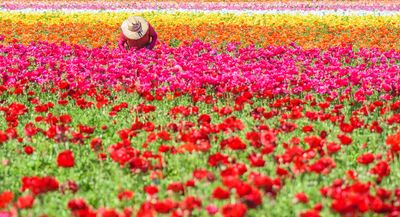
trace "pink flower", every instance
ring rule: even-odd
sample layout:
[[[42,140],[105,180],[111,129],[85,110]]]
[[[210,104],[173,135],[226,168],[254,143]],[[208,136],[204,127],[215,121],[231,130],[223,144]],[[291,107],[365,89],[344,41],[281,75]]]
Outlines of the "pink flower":
[[[207,206],[206,209],[209,215],[215,215],[218,211],[218,210],[217,206],[216,206],[212,204],[211,204]]]

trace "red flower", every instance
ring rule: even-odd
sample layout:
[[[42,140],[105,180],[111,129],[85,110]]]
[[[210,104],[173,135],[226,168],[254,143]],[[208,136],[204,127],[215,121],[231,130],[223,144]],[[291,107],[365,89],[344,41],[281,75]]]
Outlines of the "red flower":
[[[243,197],[242,198],[244,199],[244,203],[250,208],[255,208],[260,205],[262,204],[262,198],[261,194],[259,190],[253,188],[250,193],[247,194]]]
[[[349,214],[348,215],[358,213],[358,212],[365,213],[369,208],[370,198],[366,195],[355,192],[352,192],[348,190],[343,191],[345,192],[339,192],[332,202],[331,207],[335,212],[339,212],[343,215]]]
[[[59,88],[61,89],[65,89],[69,88],[69,83],[66,81],[60,81],[58,84]]]
[[[28,155],[30,155],[34,152],[34,148],[31,146],[25,146],[24,148],[24,152]]]
[[[99,153],[98,155],[98,159],[102,161],[106,160],[107,156],[105,153]]]
[[[313,131],[313,127],[311,125],[307,125],[308,126],[304,126],[302,129],[303,132],[305,133],[312,132]]]
[[[0,131],[0,144],[5,143],[8,139],[8,135],[1,130]]]
[[[307,210],[309,211],[302,212],[300,215],[300,217],[320,217],[319,212],[315,210]]]
[[[354,128],[353,127],[351,124],[343,123],[341,123],[340,126],[341,131],[345,133],[352,133]]]
[[[381,127],[377,121],[373,121],[370,127],[370,131],[373,132],[382,133],[383,131],[382,127]]]
[[[72,180],[68,180],[67,182],[62,185],[61,185],[60,189],[61,193],[65,194],[64,193],[64,191],[67,190],[71,191],[72,193],[76,193],[79,189],[79,188],[78,184],[74,181]]]
[[[73,199],[68,202],[68,207],[71,211],[73,215],[71,216],[76,217],[96,217],[97,215],[96,213],[92,211],[85,201],[82,199]]]
[[[310,121],[314,121],[318,119],[317,113],[309,111],[306,111],[305,115]]]
[[[228,156],[220,153],[216,153],[214,154],[209,156],[208,163],[210,166],[215,167],[221,164],[227,164],[228,162]]]
[[[292,132],[297,129],[297,125],[294,123],[286,122],[282,122],[280,128],[283,132],[288,133]]]
[[[260,140],[262,144],[262,145],[267,146],[274,144],[276,140],[276,133],[272,131],[262,131],[260,135]]]
[[[195,187],[195,180],[193,179],[189,179],[191,180],[186,181],[185,186],[188,187]]]
[[[252,183],[255,187],[259,188],[263,188],[267,190],[271,189],[271,191],[274,184],[274,180],[273,180],[269,177],[261,174],[255,173],[250,173],[248,178]]]
[[[249,140],[250,144],[254,147],[257,148],[261,147],[262,143],[261,145],[260,134],[257,132],[247,132],[246,135],[246,139]]]
[[[297,194],[296,193],[295,197],[298,202],[303,203],[308,203],[309,200],[307,196],[304,192],[301,192]]]
[[[235,204],[227,204],[223,206],[222,211],[222,215],[225,217],[243,217],[245,216],[247,212],[247,206],[241,203],[237,203]]]
[[[31,137],[37,134],[38,133],[38,129],[36,127],[33,123],[29,122],[29,123],[25,125],[24,132],[27,137]]]
[[[71,119],[70,115],[66,114],[65,115],[61,115],[59,118],[61,123],[66,124],[70,123],[72,121],[72,117]]]
[[[120,217],[120,216],[117,211],[116,211],[113,209],[104,209],[100,211],[99,209],[98,212],[99,213],[101,217]]]
[[[79,132],[83,134],[89,134],[89,135],[94,133],[95,127],[92,127],[83,125],[79,125]]]
[[[346,175],[352,180],[356,181],[357,179],[357,175],[355,171],[353,170],[348,170],[347,172],[346,170]]]
[[[184,186],[183,184],[179,182],[174,182],[176,183],[170,183],[172,184],[168,185],[167,190],[170,190],[176,193],[184,193]]]
[[[277,167],[275,172],[277,172],[275,173],[279,176],[284,176],[289,175],[289,171],[286,170],[286,169],[279,167]]]
[[[69,209],[73,211],[80,210],[85,210],[89,209],[89,208],[86,202],[84,201],[86,200],[80,199],[73,199],[69,201],[67,205]]]
[[[329,154],[333,154],[337,152],[341,149],[341,146],[339,144],[333,143],[329,143],[327,146],[327,150]]]
[[[193,171],[193,177],[200,180],[206,178],[209,172],[205,169],[200,168]]]
[[[17,207],[20,209],[28,209],[32,207],[34,202],[34,198],[35,199],[32,195],[29,194],[24,196],[19,197],[17,203]]]
[[[163,141],[167,141],[171,140],[171,138],[170,134],[166,131],[160,131],[162,132],[158,132],[157,136],[159,136],[157,137],[163,140]]]
[[[154,131],[155,127],[155,125],[151,122],[146,122],[143,127],[143,128],[146,132],[150,132]]]
[[[101,151],[102,149],[102,140],[99,138],[93,138],[90,143],[90,146],[92,150],[98,152],[96,151]]]
[[[265,164],[265,160],[264,160],[262,155],[258,155],[254,153],[251,153],[248,157],[249,160],[251,164],[251,166],[256,167],[263,167]]]
[[[58,104],[61,105],[65,106],[66,105],[68,104],[68,100],[58,100]]]
[[[304,142],[308,144],[309,145],[311,149],[320,149],[322,146],[322,142],[321,138],[320,138],[317,136],[308,136],[304,138]]]
[[[340,139],[341,144],[346,145],[348,145],[352,143],[352,139],[349,137],[345,135],[341,134],[342,135],[338,135],[339,141]]]
[[[211,123],[211,119],[210,115],[206,114],[201,114],[203,115],[200,115],[197,121],[198,121],[199,125],[202,125],[206,123]]]
[[[374,198],[374,199],[371,204],[371,210],[378,213],[382,211],[383,205],[384,205],[382,200],[378,197]]]
[[[159,146],[158,151],[158,152],[165,153],[170,151],[171,149],[172,151],[172,147],[171,147],[167,145],[162,144],[162,145]]]
[[[21,190],[24,191],[29,189],[34,195],[36,195],[58,190],[59,188],[59,184],[57,180],[55,178],[51,177],[40,177],[34,176],[32,177],[23,177],[21,181],[22,181],[22,186]]]
[[[0,209],[2,209],[6,207],[7,207],[7,206],[12,200],[14,196],[12,192],[10,191],[4,191],[4,192],[0,194]]]
[[[118,195],[118,199],[121,200],[129,200],[133,198],[134,194],[135,193],[129,190],[125,190],[125,191],[119,193]]]
[[[330,103],[328,102],[322,102],[324,103],[319,103],[318,106],[323,110],[327,109],[330,105]]]
[[[66,150],[60,153],[59,154],[57,158],[57,164],[59,167],[70,168],[70,167],[74,167],[74,157],[73,152],[69,150]]]
[[[12,138],[14,139],[18,137],[18,133],[16,129],[14,128],[8,128],[6,131],[6,135],[5,139],[4,136],[5,136],[3,131],[0,130],[0,144],[1,144],[3,139],[7,140],[7,135],[8,137],[8,138]],[[4,138],[1,138],[2,137]]]
[[[121,213],[121,217],[132,217],[133,215],[132,216],[133,212],[133,209],[129,207],[125,207],[123,211],[123,216]]]
[[[232,137],[234,138],[229,138],[222,141],[221,142],[221,147],[223,148],[227,145],[230,149],[235,150],[242,150],[246,149],[246,144],[242,142],[240,138],[238,137]]]
[[[398,134],[393,135],[389,135],[386,140],[386,144],[390,146],[391,146],[391,150],[394,154],[396,153],[400,153],[400,132],[396,133]],[[1,144],[1,140],[0,142]]]
[[[327,136],[328,135],[326,131],[324,130],[323,129],[320,133],[320,137],[323,139],[325,139]]]
[[[136,111],[140,113],[145,113],[154,112],[156,109],[156,107],[152,105],[147,105],[141,104],[137,106]]]
[[[357,158],[357,162],[361,164],[369,164],[373,162],[375,158],[373,154],[371,153],[366,153],[362,155]]]
[[[252,188],[249,184],[245,183],[239,183],[239,184],[235,186],[235,188],[236,192],[239,197],[243,197],[251,193],[253,189]]]
[[[157,201],[154,205],[154,209],[159,213],[163,213],[163,214],[171,212],[175,207],[176,206],[175,202],[170,199],[167,199],[163,201]]]
[[[313,210],[318,211],[316,212],[320,212],[323,208],[323,205],[320,203],[318,203],[314,205]]]
[[[183,210],[187,210],[192,211],[193,209],[201,207],[202,203],[201,200],[193,196],[187,196],[182,202],[180,206]]]
[[[219,187],[215,188],[212,194],[212,197],[216,199],[221,200],[228,199],[230,197],[230,193],[229,191],[222,188],[218,186]]]
[[[42,112],[47,112],[50,108],[51,107],[46,104],[41,104],[43,105],[38,105],[34,107],[34,111],[39,113]]]
[[[385,161],[380,161],[369,171],[373,174],[374,174],[378,176],[378,181],[379,183],[382,179],[384,177],[388,176],[390,173],[391,172],[389,164]]]
[[[154,217],[154,212],[152,204],[149,202],[144,202],[141,206],[136,216],[137,217]]]
[[[391,196],[391,191],[387,190],[383,188],[377,188],[376,191],[376,195],[382,199],[389,199]],[[399,198],[400,198],[400,194],[396,196],[398,197]],[[400,192],[400,191],[398,192],[399,194]],[[399,188],[398,190],[400,190]]]
[[[336,167],[335,163],[332,158],[326,157],[325,157],[318,160],[310,166],[310,171],[321,174],[325,174],[329,173],[331,169]]]
[[[145,186],[144,189],[145,192],[150,195],[154,195],[154,194],[158,193],[158,189],[157,186],[151,185],[147,185],[149,186]]]

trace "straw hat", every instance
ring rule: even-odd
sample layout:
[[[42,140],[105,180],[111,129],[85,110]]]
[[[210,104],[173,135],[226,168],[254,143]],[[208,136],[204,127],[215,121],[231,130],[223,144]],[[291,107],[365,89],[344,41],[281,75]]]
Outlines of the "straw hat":
[[[149,28],[149,24],[148,23],[144,18],[136,16],[131,16],[133,17],[130,17],[123,22],[121,26],[122,31],[125,36],[130,39],[135,40],[142,38],[147,32]]]

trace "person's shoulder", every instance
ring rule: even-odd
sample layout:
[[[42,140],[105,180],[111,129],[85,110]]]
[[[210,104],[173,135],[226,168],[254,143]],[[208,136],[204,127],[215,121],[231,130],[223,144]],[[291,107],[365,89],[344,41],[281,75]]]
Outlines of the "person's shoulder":
[[[149,32],[155,34],[153,33],[157,33],[156,32],[153,26],[149,23]]]
[[[128,40],[128,38],[124,35],[122,31],[121,30],[120,36],[120,40]]]

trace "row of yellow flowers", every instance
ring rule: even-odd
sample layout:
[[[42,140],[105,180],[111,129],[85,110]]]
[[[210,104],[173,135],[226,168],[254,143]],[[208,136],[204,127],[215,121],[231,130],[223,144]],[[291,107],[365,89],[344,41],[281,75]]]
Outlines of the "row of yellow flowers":
[[[268,14],[241,14],[239,15],[230,13],[178,12],[171,13],[167,12],[160,12],[150,11],[152,12],[132,13],[122,12],[74,13],[52,12],[31,13],[9,12],[0,12],[0,21],[20,22],[29,24],[40,23],[52,24],[67,23],[79,23],[83,24],[99,22],[111,25],[119,24],[127,17],[134,14],[142,16],[157,25],[180,25],[199,26],[205,24],[231,24],[253,26],[310,26],[347,27],[361,27],[394,26],[399,27],[400,23],[400,16],[378,16],[374,15],[354,16],[347,16],[331,14],[322,16],[309,14],[308,15]]]
[[[245,45],[256,44],[263,46],[271,45],[282,45],[294,42],[306,48],[316,47],[325,48],[336,45],[351,43],[358,47],[377,47],[383,49],[400,48],[400,16],[346,16],[330,15],[324,16],[308,15],[304,16],[298,15],[243,15],[221,14],[189,13],[170,13],[146,12],[137,14],[145,17],[157,30],[161,41],[168,43],[177,43],[199,39],[214,43],[218,45],[228,42],[240,42]],[[119,25],[127,17],[133,14],[104,12],[100,13],[64,13],[58,12],[34,13],[0,12],[0,35],[4,35],[3,44],[17,40],[23,43],[29,43],[33,41],[65,42],[72,44],[83,44],[97,47],[108,43],[115,44],[119,34]]]

